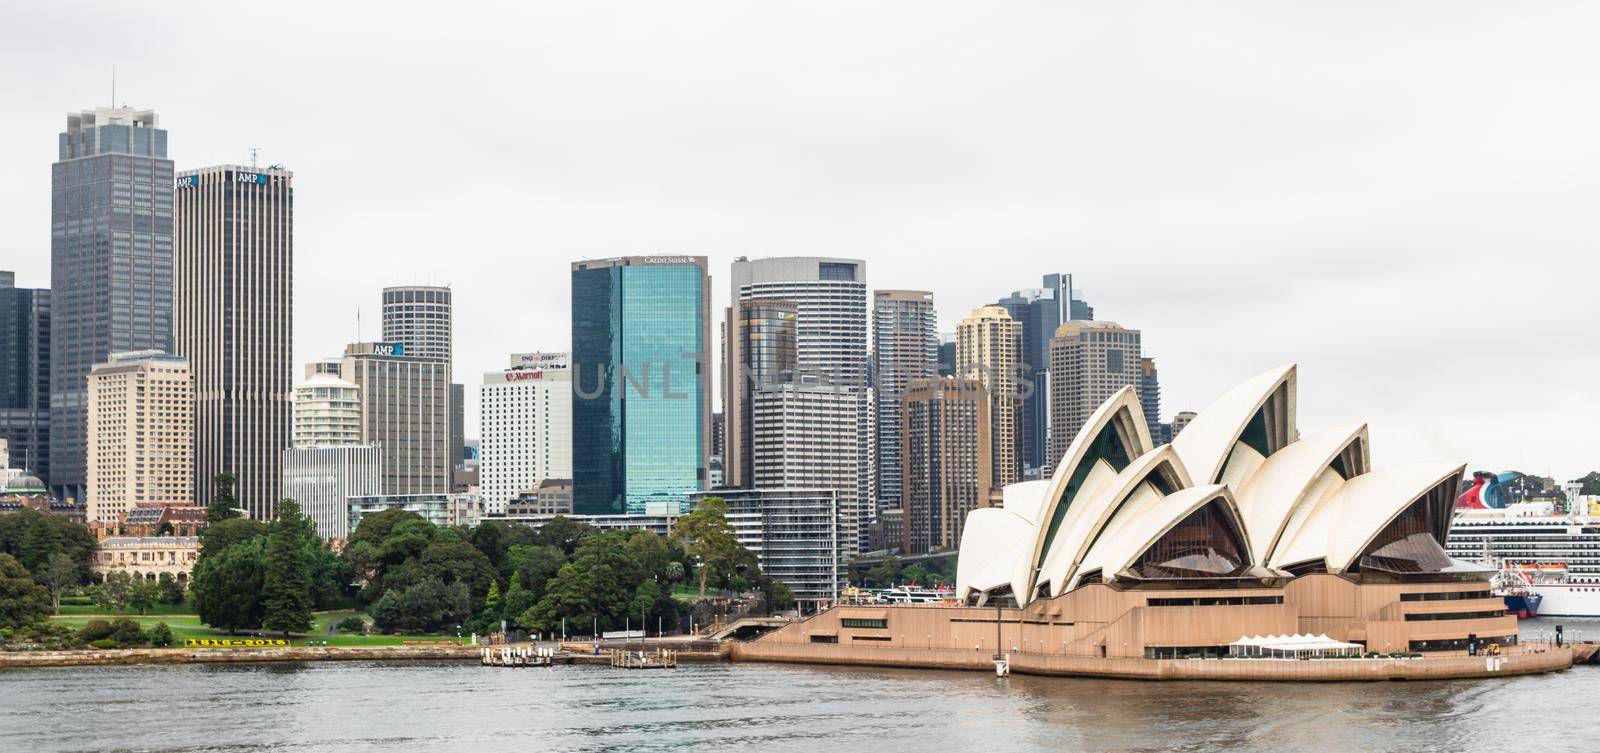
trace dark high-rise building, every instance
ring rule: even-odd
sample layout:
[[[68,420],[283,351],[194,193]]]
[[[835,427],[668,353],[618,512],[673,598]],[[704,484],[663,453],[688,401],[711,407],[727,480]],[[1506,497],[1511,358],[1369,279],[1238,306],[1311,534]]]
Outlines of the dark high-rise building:
[[[40,478],[49,478],[50,290],[14,287],[14,272],[0,270],[0,437],[8,440],[11,464],[31,471]]]
[[[711,413],[709,277],[706,256],[647,256],[573,262],[571,269],[571,353],[574,388],[572,416],[573,504],[575,514],[675,514],[686,509],[688,493],[703,490],[708,481]]]
[[[288,170],[225,165],[181,172],[177,180],[176,261],[174,279],[175,352],[188,359],[193,381],[194,407],[194,499],[200,504],[210,503],[216,474],[234,474],[236,499],[254,520],[269,520],[282,493],[282,452],[291,446],[293,371],[293,176]]]
[[[110,353],[151,349],[171,352],[173,327],[173,163],[167,157],[167,132],[158,127],[156,112],[123,107],[97,109],[68,115],[66,130],[58,136],[58,161],[52,165],[50,452],[50,485],[55,496],[83,499],[86,482],[87,377],[94,364],[105,362]]]
[[[1153,442],[1158,445],[1170,442],[1171,438],[1167,433],[1167,428],[1162,423],[1160,417],[1160,388],[1157,368],[1153,358],[1140,357],[1140,376],[1138,384],[1138,394],[1144,414]]]

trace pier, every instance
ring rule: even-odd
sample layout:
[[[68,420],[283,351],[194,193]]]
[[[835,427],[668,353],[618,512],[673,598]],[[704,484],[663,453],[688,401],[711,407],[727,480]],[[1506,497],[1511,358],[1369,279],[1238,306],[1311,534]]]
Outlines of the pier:
[[[654,651],[634,651],[612,650],[610,654],[610,666],[614,668],[631,669],[668,669],[677,667],[677,651],[669,649],[658,649]]]

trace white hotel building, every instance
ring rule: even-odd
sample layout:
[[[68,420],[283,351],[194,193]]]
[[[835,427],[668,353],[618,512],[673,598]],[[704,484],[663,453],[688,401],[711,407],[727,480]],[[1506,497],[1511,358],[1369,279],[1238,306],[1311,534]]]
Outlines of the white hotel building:
[[[572,386],[567,353],[532,353],[511,355],[509,370],[485,373],[481,393],[481,439],[480,486],[485,514],[504,514],[508,502],[524,490],[536,489],[544,479],[570,479],[572,475]]]
[[[315,522],[319,536],[326,539],[346,539],[349,535],[349,497],[375,495],[381,491],[383,455],[381,446],[361,442],[362,412],[359,387],[329,372],[329,365],[312,363],[307,369],[307,380],[295,388],[293,396],[293,446],[282,453],[282,494],[300,503],[303,514]]]

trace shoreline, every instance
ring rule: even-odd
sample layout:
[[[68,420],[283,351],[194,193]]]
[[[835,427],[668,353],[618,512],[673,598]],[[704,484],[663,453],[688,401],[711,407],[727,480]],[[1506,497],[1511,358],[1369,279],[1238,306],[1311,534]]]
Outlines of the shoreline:
[[[66,666],[123,666],[149,664],[208,664],[316,661],[404,660],[449,661],[477,660],[482,646],[436,646],[306,646],[219,648],[166,648],[90,649],[59,651],[0,652],[0,669]]]
[[[22,668],[201,664],[346,661],[403,661],[480,662],[484,648],[506,648],[506,645],[467,644],[463,645],[396,646],[313,646],[210,648],[191,647],[0,652],[0,671]],[[564,651],[555,656],[555,664],[609,665],[609,654],[603,651],[621,646],[602,647],[601,655]],[[726,647],[711,651],[701,650],[678,651],[678,659],[685,662],[716,662],[728,660]],[[535,644],[511,644],[511,648],[529,647]]]
[[[1283,659],[1151,659],[1120,657],[1096,657],[1014,652],[1008,656],[1011,674],[1045,676],[1159,681],[1280,682],[1361,682],[1485,679],[1566,671],[1582,661],[1571,646],[1530,652],[1517,652],[1496,657],[1448,656],[1413,658],[1293,660]],[[838,647],[835,643],[825,651],[812,651],[803,646],[763,645],[758,641],[732,645],[730,660],[744,662],[995,672],[994,661],[988,654],[959,650]]]

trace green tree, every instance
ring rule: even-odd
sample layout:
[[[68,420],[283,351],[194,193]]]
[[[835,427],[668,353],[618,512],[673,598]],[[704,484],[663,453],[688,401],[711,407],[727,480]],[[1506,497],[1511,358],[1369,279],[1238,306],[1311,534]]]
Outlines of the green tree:
[[[693,512],[680,518],[672,533],[672,538],[681,544],[687,555],[697,560],[699,569],[699,594],[703,599],[710,573],[715,569],[728,567],[743,547],[739,544],[726,520],[727,506],[723,499],[712,497],[703,500]]]
[[[159,648],[170,647],[174,641],[174,636],[169,626],[164,622],[159,622],[148,632],[148,638],[151,645]]]
[[[201,557],[196,563],[190,592],[201,621],[213,627],[233,632],[260,627],[263,615],[262,608],[263,573],[265,566],[265,540],[259,537],[237,543],[213,555]]]
[[[537,543],[557,547],[567,556],[572,556],[583,539],[597,532],[597,529],[590,525],[564,516],[556,516],[539,527],[537,534]]]
[[[471,601],[465,582],[460,581],[450,584],[431,578],[402,589],[390,589],[369,610],[375,625],[383,632],[431,633],[446,629],[464,622],[471,614]]]
[[[538,602],[539,596],[524,586],[521,571],[513,573],[508,589],[502,601],[501,612],[496,618],[516,621],[521,615],[529,610]],[[497,631],[498,623],[491,627]]]
[[[791,589],[784,582],[770,578],[764,578],[762,586],[762,605],[763,611],[769,614],[780,612],[793,606],[795,602],[795,597]]]
[[[86,577],[93,563],[98,544],[94,535],[86,526],[65,518],[30,509],[25,509],[14,513],[0,516],[0,553],[10,554],[26,565],[27,560],[44,556],[38,562],[43,563],[54,550],[48,546],[49,533],[36,529],[41,523],[55,531],[53,536],[60,550],[68,554],[79,567],[80,578]],[[30,538],[34,539],[26,546],[30,551],[24,555],[24,540]]]
[[[36,571],[45,565],[53,555],[61,551],[60,537],[55,525],[43,515],[34,519],[27,528],[20,542],[18,559],[23,566],[31,571]]]
[[[228,520],[236,519],[241,517],[234,491],[235,485],[235,474],[223,472],[213,476],[213,493],[211,502],[207,507],[206,517],[208,525],[215,525]]]
[[[499,619],[502,613],[502,600],[498,582],[491,582],[488,592],[484,600],[483,607],[483,612],[491,616],[495,619]]]
[[[92,592],[96,602],[101,608],[119,614],[125,612],[131,602],[133,587],[133,579],[127,572],[117,571],[107,575],[103,583]]]
[[[235,518],[214,524],[209,524],[202,535],[201,546],[197,561],[201,561],[234,545],[267,536],[268,524],[258,521]]]
[[[9,554],[0,553],[0,628],[15,629],[34,624],[46,618],[50,611],[50,595],[45,587],[35,582],[17,559]]]
[[[530,630],[552,630],[558,628],[563,618],[587,619],[596,617],[604,627],[620,626],[631,611],[633,597],[642,578],[637,565],[628,555],[624,543],[628,535],[617,530],[586,536],[575,551],[573,560],[562,567],[546,585],[545,591],[535,606],[517,617],[518,626]]]
[[[262,594],[263,628],[284,634],[309,632],[312,623],[311,614],[313,604],[310,568],[306,558],[307,528],[298,503],[291,498],[278,502],[275,519],[267,534],[265,559],[266,569],[263,579]]]
[[[185,595],[183,585],[170,573],[161,573],[157,581],[158,593],[158,603],[172,605],[184,603]]]
[[[77,563],[66,552],[56,551],[44,565],[35,571],[35,577],[49,592],[53,614],[60,614],[61,597],[66,590],[79,582],[80,575]]]
[[[157,603],[160,593],[159,587],[156,581],[146,578],[140,578],[133,581],[129,590],[128,603],[129,607],[137,610],[140,615],[144,615],[150,607]]]

